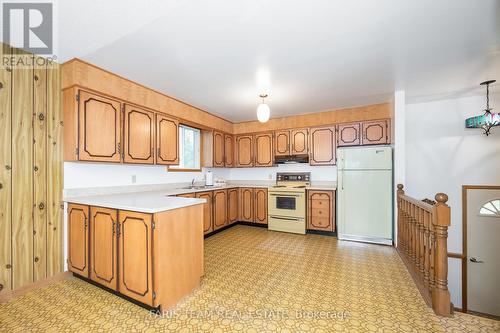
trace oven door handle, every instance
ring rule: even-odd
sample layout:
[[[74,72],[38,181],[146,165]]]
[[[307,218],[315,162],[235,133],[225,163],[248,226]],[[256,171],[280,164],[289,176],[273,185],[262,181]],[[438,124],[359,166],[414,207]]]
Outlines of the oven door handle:
[[[270,196],[283,197],[300,197],[303,195],[297,194],[299,195],[287,194],[277,194],[271,193]]]
[[[283,220],[296,221],[300,221],[304,219],[305,218],[297,218],[289,217],[285,217],[270,215],[269,217],[271,218]]]

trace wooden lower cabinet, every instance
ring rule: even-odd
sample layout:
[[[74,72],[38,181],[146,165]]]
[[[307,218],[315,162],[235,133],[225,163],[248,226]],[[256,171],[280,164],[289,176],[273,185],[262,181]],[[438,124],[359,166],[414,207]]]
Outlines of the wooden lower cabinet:
[[[207,192],[200,192],[196,193],[196,198],[199,198],[206,199],[206,203],[203,205],[204,209],[204,235],[213,231],[213,222],[212,224],[213,216],[213,211],[212,207],[213,201],[213,193],[214,192],[211,191]]]
[[[89,277],[89,266],[88,235],[89,237],[88,227],[89,206],[76,204],[68,204],[68,209],[67,213],[68,219],[68,270],[84,277]]]
[[[312,230],[327,231],[331,232],[335,231],[335,191],[329,191],[309,190],[307,196],[308,200],[307,229]]]
[[[232,188],[227,190],[227,206],[228,224],[232,224],[238,221],[239,213],[239,189],[237,188]]]
[[[214,217],[213,224],[213,230],[217,230],[227,225],[228,221],[227,216],[227,190],[217,190],[213,192],[213,213]]]
[[[254,222],[261,224],[268,224],[268,190],[265,188],[253,188],[254,196],[254,205],[255,209],[254,216]]]
[[[185,194],[181,194],[177,195],[178,197],[191,198],[196,198],[196,193],[187,193]]]
[[[247,222],[254,222],[254,197],[253,188],[240,188],[240,206],[239,210],[240,214],[239,215],[240,221]]]
[[[99,207],[91,207],[90,220],[90,279],[116,291],[117,289],[117,233],[116,235],[117,226],[118,210]]]

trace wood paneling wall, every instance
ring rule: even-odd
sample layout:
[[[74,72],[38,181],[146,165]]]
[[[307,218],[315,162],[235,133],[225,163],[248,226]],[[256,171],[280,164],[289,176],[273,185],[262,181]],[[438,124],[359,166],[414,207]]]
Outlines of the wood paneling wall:
[[[0,276],[1,292],[15,289],[62,272],[63,268],[63,219],[62,196],[63,159],[62,150],[62,114],[60,104],[60,73],[59,66],[49,63],[44,59],[16,50],[12,52],[26,60],[22,66],[2,67],[0,71],[0,158]],[[1,43],[2,54],[8,49]]]

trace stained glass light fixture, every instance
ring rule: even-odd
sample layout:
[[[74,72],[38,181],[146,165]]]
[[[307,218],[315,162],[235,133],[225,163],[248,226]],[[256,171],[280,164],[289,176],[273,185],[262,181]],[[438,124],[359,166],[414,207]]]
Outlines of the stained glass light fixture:
[[[492,127],[500,125],[500,113],[494,113],[490,112],[493,110],[489,105],[489,85],[497,81],[495,80],[487,80],[489,81],[482,82],[481,85],[486,85],[486,105],[485,114],[468,118],[465,120],[465,124],[466,128],[480,128],[484,130],[484,134],[487,136],[489,135]]]

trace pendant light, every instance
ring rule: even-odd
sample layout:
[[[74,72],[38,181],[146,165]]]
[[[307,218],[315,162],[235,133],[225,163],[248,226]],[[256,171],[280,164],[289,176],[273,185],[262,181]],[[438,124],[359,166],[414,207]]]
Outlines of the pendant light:
[[[485,113],[482,115],[471,117],[466,119],[465,124],[466,128],[479,128],[483,129],[485,135],[488,136],[492,127],[496,126],[500,126],[500,113],[494,113],[490,112],[493,110],[489,105],[489,85],[497,81],[495,80],[490,80],[483,82],[479,85],[486,85],[486,106]]]
[[[266,94],[261,94],[260,97],[262,98],[262,102],[257,108],[257,117],[260,123],[265,123],[269,120],[270,116],[270,109],[268,105],[266,103],[265,105],[264,99],[269,96]]]

